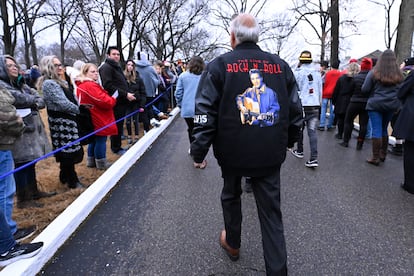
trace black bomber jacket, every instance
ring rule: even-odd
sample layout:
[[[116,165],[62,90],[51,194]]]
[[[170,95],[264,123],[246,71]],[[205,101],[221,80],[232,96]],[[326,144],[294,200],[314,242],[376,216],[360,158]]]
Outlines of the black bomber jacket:
[[[303,112],[294,75],[289,65],[278,56],[261,50],[254,42],[245,42],[236,46],[234,50],[218,57],[208,64],[201,77],[196,96],[195,105],[194,129],[193,133],[195,140],[191,145],[191,154],[195,162],[201,163],[208,153],[210,145],[213,145],[214,154],[223,172],[243,176],[259,176],[269,174],[285,161],[287,145],[297,141],[298,135],[303,123]],[[263,86],[259,98],[260,111],[252,109],[242,112],[239,106],[241,99],[248,106],[247,101],[253,90],[249,73],[250,69],[257,69],[261,72]],[[261,117],[271,121],[271,125],[267,125],[257,120]],[[264,109],[270,106],[267,102],[272,102],[273,109]]]

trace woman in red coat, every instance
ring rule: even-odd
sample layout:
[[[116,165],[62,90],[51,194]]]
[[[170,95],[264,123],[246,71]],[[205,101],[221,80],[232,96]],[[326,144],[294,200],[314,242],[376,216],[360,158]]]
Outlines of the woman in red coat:
[[[95,140],[88,145],[87,167],[94,167],[103,170],[110,166],[106,159],[106,141],[108,136],[117,134],[117,130],[113,109],[116,103],[116,98],[110,96],[98,82],[99,76],[99,72],[97,66],[91,63],[87,63],[82,66],[80,75],[75,82],[77,86],[76,93],[80,104],[90,106],[90,110],[95,132],[96,131],[102,128],[102,129],[94,135]]]

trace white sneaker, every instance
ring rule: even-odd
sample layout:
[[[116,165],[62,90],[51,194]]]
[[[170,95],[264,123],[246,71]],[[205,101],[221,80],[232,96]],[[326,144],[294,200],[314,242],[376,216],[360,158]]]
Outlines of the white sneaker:
[[[150,120],[150,124],[154,127],[159,127],[161,125],[159,121],[157,119],[153,118]]]

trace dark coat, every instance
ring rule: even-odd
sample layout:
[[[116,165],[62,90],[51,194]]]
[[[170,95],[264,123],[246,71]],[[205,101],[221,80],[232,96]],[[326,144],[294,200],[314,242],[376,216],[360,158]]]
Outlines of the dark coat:
[[[336,114],[345,114],[350,101],[350,100],[354,86],[353,77],[350,76],[346,74],[340,77],[336,83],[332,97],[332,102],[335,107],[334,112]]]
[[[411,71],[409,75],[407,76],[398,92],[397,96],[402,101],[403,105],[394,126],[393,131],[394,136],[411,141],[414,141],[414,71]]]
[[[218,57],[208,64],[200,79],[195,101],[195,114],[194,119],[195,125],[193,133],[195,140],[191,145],[191,153],[195,162],[202,162],[212,143],[215,156],[222,169],[226,174],[255,176],[271,175],[285,160],[288,141],[295,142],[293,131],[289,133],[288,129],[292,126],[301,126],[303,122],[302,106],[299,97],[295,77],[288,64],[278,56],[262,51],[254,42],[245,42],[236,46],[234,50]],[[261,71],[264,84],[274,92],[280,109],[277,120],[273,125],[262,127],[258,125],[243,124],[240,111],[236,101],[238,95],[242,93],[252,85],[248,71],[255,68]]]
[[[365,103],[367,102],[369,95],[369,93],[363,93],[361,90],[363,84],[369,71],[361,71],[356,75],[354,76],[353,80],[354,84],[354,88],[352,92],[352,96],[351,97],[350,102]]]
[[[105,63],[100,66],[99,71],[100,76],[103,88],[112,96],[117,90],[119,94],[117,101],[116,105],[125,105],[128,103],[127,94],[129,91],[128,84],[125,76],[119,64],[112,59],[106,58]]]
[[[143,81],[138,72],[137,71],[137,76],[135,82],[132,82],[128,83],[129,89],[130,92],[133,93],[136,99],[135,101],[130,102],[130,105],[136,106],[136,104],[139,108],[143,108],[145,107],[146,99],[146,95],[145,86]]]
[[[369,94],[369,96],[366,107],[366,110],[370,111],[385,112],[394,112],[399,109],[401,104],[397,97],[397,93],[401,84],[395,85],[384,85],[378,81],[374,79],[373,73],[372,69],[368,74],[366,78],[362,87],[362,92]]]

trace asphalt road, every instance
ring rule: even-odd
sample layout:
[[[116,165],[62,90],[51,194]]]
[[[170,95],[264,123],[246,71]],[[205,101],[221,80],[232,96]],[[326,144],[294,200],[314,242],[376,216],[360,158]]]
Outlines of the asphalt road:
[[[191,159],[188,154],[188,144],[185,122],[178,117],[165,133],[132,168],[90,217],[42,270],[41,275],[260,275],[265,275],[260,232],[253,194],[243,194],[243,222],[241,255],[238,262],[232,263],[218,245],[218,239],[223,223],[219,198],[222,184],[219,169],[211,151],[208,157],[208,167],[204,170],[193,169]],[[365,144],[362,151],[355,151],[356,139],[351,140],[349,149],[339,146],[333,132],[318,132],[319,152],[319,167],[315,169],[305,168],[304,163],[309,156],[307,140],[305,143],[305,159],[298,159],[289,153],[282,168],[282,205],[288,256],[288,275],[414,275],[414,197],[400,189],[399,184],[402,179],[402,157],[391,156],[378,168],[364,162],[370,151],[370,140]]]

